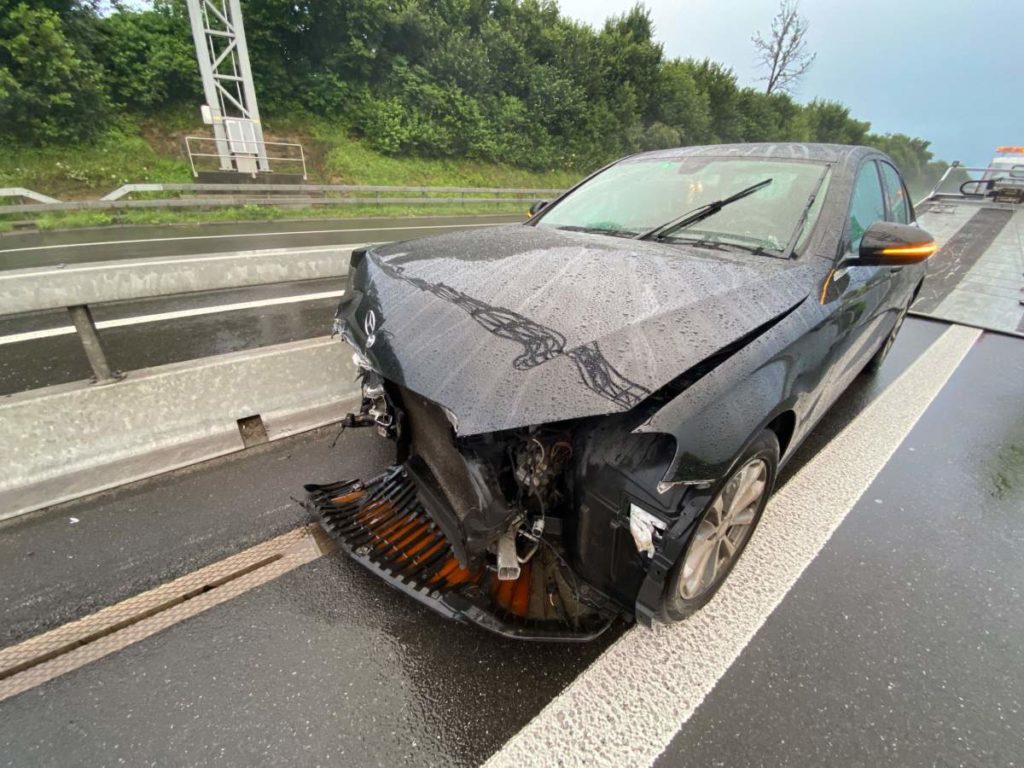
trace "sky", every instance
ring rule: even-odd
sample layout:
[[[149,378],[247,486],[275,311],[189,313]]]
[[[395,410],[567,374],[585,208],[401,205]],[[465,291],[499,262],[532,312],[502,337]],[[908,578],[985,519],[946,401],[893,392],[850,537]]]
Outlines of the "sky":
[[[800,12],[809,21],[808,46],[818,57],[793,96],[803,103],[821,97],[848,105],[853,117],[870,122],[875,133],[899,132],[929,140],[937,158],[985,167],[999,145],[1024,145],[1024,82],[1020,49],[1024,28],[1024,0],[800,0]],[[778,0],[642,0],[653,16],[656,39],[662,43],[667,57],[711,58],[733,69],[742,85],[759,85],[751,36],[758,29],[767,35]],[[558,0],[562,13],[600,28],[607,17],[628,11],[635,0]]]

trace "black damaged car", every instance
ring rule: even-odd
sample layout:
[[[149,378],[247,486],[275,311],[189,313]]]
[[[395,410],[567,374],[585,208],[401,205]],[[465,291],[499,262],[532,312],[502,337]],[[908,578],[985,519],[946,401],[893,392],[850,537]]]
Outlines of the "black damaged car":
[[[308,487],[307,505],[353,558],[436,611],[511,636],[534,639],[584,640],[596,636],[619,614],[647,623],[682,619],[709,601],[751,539],[782,466],[818,420],[862,369],[874,370],[885,357],[924,278],[924,260],[936,249],[931,237],[917,227],[905,185],[889,157],[865,147],[795,144],[751,144],[684,148],[630,156],[597,172],[550,204],[538,204],[528,222],[355,250],[335,327],[352,349],[362,382],[362,408],[345,419],[348,426],[369,426],[397,444],[396,464],[378,477]]]

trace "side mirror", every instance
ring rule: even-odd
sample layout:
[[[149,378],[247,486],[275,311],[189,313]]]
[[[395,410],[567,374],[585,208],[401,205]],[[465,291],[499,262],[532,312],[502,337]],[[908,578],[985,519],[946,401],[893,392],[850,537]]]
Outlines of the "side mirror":
[[[550,204],[550,200],[541,200],[533,202],[529,209],[529,216],[532,217],[539,213],[543,210]]]
[[[922,262],[939,249],[931,235],[915,226],[890,222],[876,222],[864,233],[857,256],[844,260],[844,266],[884,266],[895,267]]]

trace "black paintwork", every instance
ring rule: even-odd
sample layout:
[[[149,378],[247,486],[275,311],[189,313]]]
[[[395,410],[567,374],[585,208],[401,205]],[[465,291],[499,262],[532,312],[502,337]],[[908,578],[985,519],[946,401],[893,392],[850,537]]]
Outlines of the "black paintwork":
[[[371,308],[377,317],[376,341],[365,353],[383,375],[447,408],[457,418],[459,435],[469,435],[629,409],[728,342],[791,308],[805,297],[813,271],[800,262],[532,227],[510,226],[431,238],[371,250],[356,275],[353,288],[367,296],[349,314],[351,332],[361,346],[366,341],[362,323]]]
[[[627,605],[638,592],[637,615],[650,619],[669,568],[684,548],[692,521],[745,446],[766,426],[778,433],[785,460],[881,345],[924,277],[923,265],[857,266],[847,226],[854,178],[864,165],[887,157],[869,148],[825,145],[776,144],[699,147],[650,153],[654,158],[679,156],[791,158],[826,163],[830,168],[827,192],[812,232],[793,260],[537,227],[558,199],[524,225],[445,235],[370,249],[354,257],[348,294],[339,312],[347,334],[384,376],[446,408],[460,437],[586,417],[620,413],[619,432],[670,436],[673,447],[666,452],[663,442],[617,481],[581,469],[579,499],[598,492],[602,498],[579,506],[574,560],[589,581]],[[636,553],[628,537],[628,501],[638,495],[636,476],[646,477],[639,492],[647,508],[665,517],[669,527],[653,563]],[[366,349],[365,321],[370,310],[376,318],[374,343]]]

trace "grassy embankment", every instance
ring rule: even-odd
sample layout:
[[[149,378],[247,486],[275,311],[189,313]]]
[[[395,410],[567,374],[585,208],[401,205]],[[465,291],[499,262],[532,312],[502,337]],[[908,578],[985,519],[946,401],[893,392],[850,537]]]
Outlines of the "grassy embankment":
[[[180,124],[173,130],[144,126],[141,131],[113,131],[93,145],[57,148],[7,147],[0,154],[0,187],[25,187],[63,200],[96,199],[122,184],[133,182],[193,182],[183,144],[184,134],[206,135],[207,130]],[[310,183],[495,187],[564,188],[578,179],[579,173],[559,171],[537,173],[511,167],[471,161],[388,157],[347,136],[346,131],[321,125],[304,130],[300,128],[268,134],[267,140],[301,142],[306,150]],[[0,232],[11,229],[13,221],[30,219],[41,229],[124,224],[152,224],[297,218],[327,218],[384,215],[393,216],[508,212],[522,212],[523,204],[441,204],[432,205],[348,205],[287,208],[254,205],[204,210],[140,209],[119,211],[89,211],[0,217]]]

